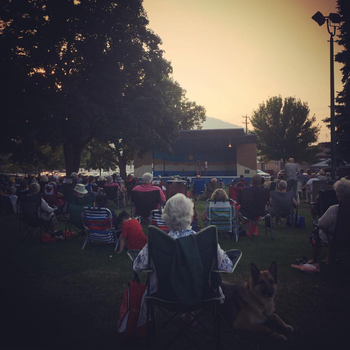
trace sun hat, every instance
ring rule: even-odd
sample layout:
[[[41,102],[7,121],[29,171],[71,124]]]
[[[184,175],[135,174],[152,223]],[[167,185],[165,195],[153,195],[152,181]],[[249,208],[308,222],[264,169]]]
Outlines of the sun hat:
[[[119,183],[123,182],[123,180],[119,175],[116,179],[116,182]]]
[[[77,184],[74,189],[74,191],[76,191],[78,193],[83,194],[87,194],[88,192],[83,184]]]

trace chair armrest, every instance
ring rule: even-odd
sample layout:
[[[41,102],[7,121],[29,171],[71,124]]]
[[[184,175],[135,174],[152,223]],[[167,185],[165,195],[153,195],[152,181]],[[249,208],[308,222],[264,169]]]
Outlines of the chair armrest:
[[[130,250],[129,251],[128,249],[127,254],[131,260],[133,262],[138,255],[140,251],[141,250],[132,249]]]
[[[218,273],[233,273],[233,272],[235,269],[242,256],[242,252],[240,250],[236,249],[233,249],[225,252],[226,254],[230,259],[233,263],[233,267],[231,272],[228,272],[220,270],[212,270],[213,272]]]
[[[133,262],[138,255],[140,251],[141,250],[137,250],[133,249],[135,250],[129,250],[128,249],[127,254],[131,260]],[[140,271],[144,272],[149,273],[153,272],[153,269],[151,268],[146,268],[148,269],[143,269]]]
[[[234,271],[236,267],[242,256],[242,252],[240,250],[236,249],[234,249],[226,251],[226,255],[231,259],[233,263],[233,267],[232,272]]]

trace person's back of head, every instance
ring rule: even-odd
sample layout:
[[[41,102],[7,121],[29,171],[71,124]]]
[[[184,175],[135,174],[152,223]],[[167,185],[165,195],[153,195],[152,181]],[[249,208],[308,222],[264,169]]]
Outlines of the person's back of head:
[[[285,180],[281,180],[278,184],[278,188],[280,192],[285,192],[287,188],[287,182]]]
[[[343,177],[334,184],[334,189],[336,193],[336,195],[339,201],[350,201],[350,180],[345,177]]]
[[[261,187],[263,183],[263,179],[261,175],[257,174],[256,174],[252,177],[251,181],[251,185],[254,187]]]
[[[162,218],[168,226],[170,230],[175,231],[181,231],[186,229],[190,229],[190,224],[191,224],[194,212],[193,205],[192,201],[187,197],[184,194],[178,193],[173,196],[167,201],[163,211]]]
[[[225,201],[229,199],[229,198],[225,190],[221,188],[218,188],[212,193],[211,198],[212,200],[217,201]]]
[[[122,220],[129,220],[131,218],[128,212],[124,210],[123,211],[119,213],[118,218],[118,222],[121,223],[124,221]]]
[[[143,174],[142,179],[142,184],[151,184],[153,179],[153,177],[151,173],[147,172]]]
[[[98,193],[95,197],[95,205],[100,208],[103,207],[107,207],[108,201],[108,199],[106,195],[101,193]]]
[[[36,182],[32,182],[29,186],[29,193],[34,194],[38,194],[40,191],[40,185]]]

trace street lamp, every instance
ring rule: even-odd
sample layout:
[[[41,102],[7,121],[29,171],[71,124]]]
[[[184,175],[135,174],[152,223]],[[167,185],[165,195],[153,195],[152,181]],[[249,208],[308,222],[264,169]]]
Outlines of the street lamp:
[[[331,178],[335,181],[336,165],[336,151],[335,128],[335,122],[334,99],[334,45],[333,38],[336,33],[336,29],[338,28],[341,21],[342,20],[340,15],[335,13],[330,13],[328,17],[323,15],[319,10],[312,18],[315,22],[316,21],[320,27],[326,22],[327,24],[327,29],[330,36],[330,92],[331,126]]]

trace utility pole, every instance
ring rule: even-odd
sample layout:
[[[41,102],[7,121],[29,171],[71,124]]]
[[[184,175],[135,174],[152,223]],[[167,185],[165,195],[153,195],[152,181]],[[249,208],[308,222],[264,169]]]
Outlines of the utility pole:
[[[247,135],[248,127],[248,123],[249,125],[248,119],[249,119],[247,115],[241,117],[245,119],[246,120],[242,123],[245,124],[245,132]]]

